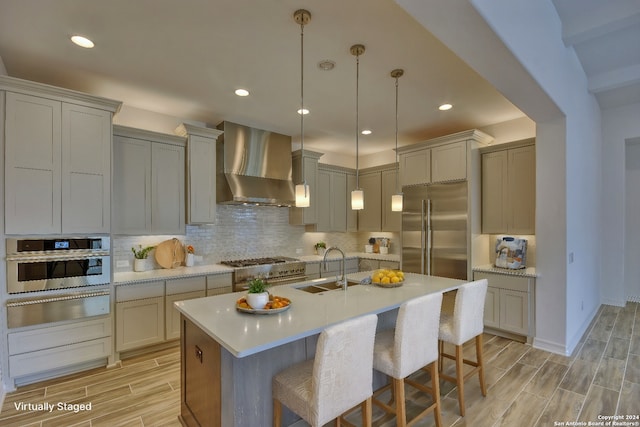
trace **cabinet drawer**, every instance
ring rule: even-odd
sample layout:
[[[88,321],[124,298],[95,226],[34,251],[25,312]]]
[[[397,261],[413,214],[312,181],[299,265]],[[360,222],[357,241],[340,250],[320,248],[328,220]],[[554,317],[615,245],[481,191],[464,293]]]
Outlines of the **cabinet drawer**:
[[[154,282],[126,285],[120,285],[116,287],[116,302],[126,301],[158,297],[163,297],[165,291],[164,287],[165,281],[156,281]]]
[[[14,378],[37,373],[66,367],[107,357],[111,354],[111,337],[107,337],[94,340],[37,351],[30,352],[9,357],[9,376]]]
[[[169,295],[191,292],[200,291],[205,291],[207,284],[207,279],[204,275],[199,277],[191,277],[182,279],[168,280],[166,282],[166,294]]]
[[[399,262],[393,261],[391,261],[381,260],[379,264],[380,266],[380,268],[387,269],[398,269],[399,267]]]
[[[223,273],[225,274],[212,275],[208,275],[206,278],[207,285],[207,289],[212,289],[226,287],[232,287],[232,277],[231,273]]]
[[[206,296],[220,295],[234,292],[232,286],[224,286],[226,287],[211,288],[206,290]]]
[[[8,342],[9,354],[13,355],[41,350],[53,347],[72,344],[93,339],[107,337],[111,336],[111,317],[102,317],[104,318],[88,321],[80,322],[64,325],[37,329],[8,334]]]
[[[474,272],[473,274],[474,280],[487,279],[489,286],[502,289],[506,289],[523,292],[531,293],[531,279],[527,277],[521,277],[509,275],[494,274],[482,272]]]

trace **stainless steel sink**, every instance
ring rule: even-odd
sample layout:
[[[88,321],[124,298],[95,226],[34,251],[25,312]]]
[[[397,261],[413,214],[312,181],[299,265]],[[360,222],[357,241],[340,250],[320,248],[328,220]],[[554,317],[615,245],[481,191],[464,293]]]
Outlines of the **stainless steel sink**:
[[[326,283],[306,285],[296,288],[309,293],[319,293],[327,291],[342,289],[342,285],[332,281]],[[347,280],[347,286],[350,287],[355,285],[359,285],[360,283],[359,281],[351,280]]]

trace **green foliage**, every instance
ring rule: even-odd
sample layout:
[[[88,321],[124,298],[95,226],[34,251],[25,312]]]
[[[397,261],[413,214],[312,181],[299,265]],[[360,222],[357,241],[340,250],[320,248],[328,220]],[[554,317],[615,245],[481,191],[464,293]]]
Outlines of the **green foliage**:
[[[149,252],[155,248],[155,246],[148,246],[144,248],[143,249],[141,245],[138,245],[140,249],[136,250],[133,246],[131,249],[136,259],[147,259]]]
[[[322,241],[318,241],[314,246],[316,250],[320,248],[325,248],[326,250],[326,243]]]
[[[267,287],[269,286],[267,282],[260,278],[255,278],[249,282],[248,291],[248,293],[262,293],[267,291]]]

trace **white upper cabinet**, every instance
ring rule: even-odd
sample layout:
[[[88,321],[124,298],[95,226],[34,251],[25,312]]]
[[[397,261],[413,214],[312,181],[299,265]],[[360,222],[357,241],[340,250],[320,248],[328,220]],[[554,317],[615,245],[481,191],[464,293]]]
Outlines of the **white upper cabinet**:
[[[474,150],[491,142],[494,138],[477,130],[471,130],[432,139],[408,146],[400,147],[398,151],[400,162],[400,181],[402,186],[450,182],[467,180],[472,181],[475,177],[469,175],[469,171],[478,168],[472,166],[478,161],[472,154]]]
[[[183,124],[176,129],[176,133],[187,138],[187,223],[192,224],[215,223],[216,209],[216,150],[217,138],[224,132],[217,129],[199,127],[186,124]]]
[[[181,137],[119,126],[114,126],[114,233],[119,234],[143,235],[154,234],[185,234],[185,140]]]
[[[431,182],[431,150],[427,148],[400,154],[399,158],[400,164],[400,182],[401,186],[410,185],[427,184]]]
[[[342,232],[347,231],[348,223],[347,198],[349,197],[347,190],[347,173],[340,170],[333,170],[331,166],[319,164],[318,171],[317,217],[317,224],[314,231],[322,231],[326,232],[331,231]]]
[[[110,231],[111,165],[111,113],[86,107],[63,103],[62,108],[62,181],[62,227],[64,232],[78,233],[87,232],[102,232],[106,233]]]
[[[437,146],[431,149],[431,183],[437,183],[450,181],[463,180],[467,178],[467,144],[465,140],[459,142]]]
[[[5,97],[3,118],[5,132],[0,137],[4,137],[5,153],[5,229],[7,234],[110,233],[111,167],[111,131],[112,115],[119,107],[121,103],[75,92],[4,76],[0,76],[0,93]]]
[[[535,146],[532,141],[528,141],[495,146],[482,150],[482,232],[497,234],[535,234]]]

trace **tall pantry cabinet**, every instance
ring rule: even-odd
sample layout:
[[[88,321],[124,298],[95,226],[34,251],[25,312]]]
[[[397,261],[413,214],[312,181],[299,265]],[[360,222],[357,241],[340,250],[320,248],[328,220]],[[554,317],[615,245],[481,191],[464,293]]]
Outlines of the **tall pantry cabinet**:
[[[5,160],[5,234],[106,233],[110,232],[111,163],[111,134],[112,116],[120,107],[120,102],[5,76],[0,76],[0,96],[4,97],[3,104],[4,135]]]

